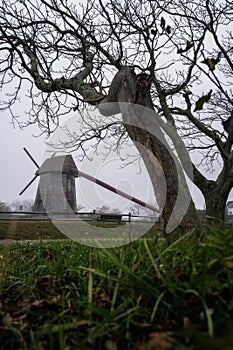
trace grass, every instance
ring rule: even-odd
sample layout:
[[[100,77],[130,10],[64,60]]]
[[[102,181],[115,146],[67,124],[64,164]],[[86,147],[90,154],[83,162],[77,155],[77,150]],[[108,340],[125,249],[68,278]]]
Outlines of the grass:
[[[5,239],[10,240],[10,239],[17,240],[34,239],[32,240],[51,239],[62,239],[66,237],[48,220],[25,220],[21,219],[17,220],[10,219],[8,220],[0,220],[0,241]]]
[[[108,228],[112,228],[121,227],[128,237],[129,225],[123,222],[119,224],[115,223],[103,222],[96,222],[88,221],[87,225],[84,221],[68,221],[56,220],[54,221],[55,225],[49,220],[18,219],[6,219],[4,220],[0,220],[0,240],[24,240],[59,239],[63,239],[68,237],[61,233],[63,231],[68,232],[75,237],[78,235],[80,238],[86,235],[81,233],[88,230],[90,234],[96,235],[96,227],[106,228],[105,233],[106,234]],[[143,228],[140,227],[147,224],[138,223],[137,226],[139,226],[139,236],[140,236]],[[156,232],[161,229],[157,224],[156,226]]]
[[[1,305],[0,318],[0,349],[65,349],[97,349],[115,350],[119,349],[154,350],[165,349],[184,350],[192,349],[229,350],[233,348],[233,230],[210,226],[208,234],[196,238],[188,234],[169,244],[167,240],[161,240],[156,236],[152,239],[141,239],[124,246],[110,249],[93,248],[71,241],[43,242],[0,246],[1,281],[0,288],[0,301]]]

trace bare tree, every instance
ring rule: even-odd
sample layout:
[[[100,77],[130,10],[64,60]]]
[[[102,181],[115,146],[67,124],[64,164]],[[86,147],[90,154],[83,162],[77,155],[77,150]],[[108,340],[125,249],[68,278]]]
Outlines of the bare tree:
[[[8,212],[9,211],[10,213],[11,209],[8,203],[7,203],[0,201],[0,212]]]
[[[233,52],[232,43],[232,29],[231,25],[233,11],[233,7],[230,1],[207,1],[189,4],[186,0],[171,3],[167,1],[156,2],[158,7],[166,14],[171,22],[171,27],[175,29],[171,38],[171,43],[176,49],[183,67],[177,75],[181,77],[180,82],[170,84],[164,79],[158,83],[163,87],[163,91],[160,95],[160,102],[164,101],[166,108],[163,108],[163,112],[167,119],[172,115],[172,120],[175,124],[179,134],[185,142],[187,149],[191,152],[199,152],[199,160],[193,163],[194,181],[205,197],[207,215],[224,220],[226,202],[232,188],[233,180],[232,174],[233,168],[233,154],[232,150],[233,134],[233,120],[232,77],[233,68],[232,57]],[[216,166],[219,170],[214,180],[208,180],[209,174],[214,173]],[[200,166],[204,166],[207,176],[200,171]],[[173,101],[175,96],[180,96],[179,103]]]
[[[156,222],[160,222],[160,216],[156,213],[149,209],[145,207],[143,207],[135,203],[131,206],[130,207],[130,213],[135,216],[142,219],[143,219],[145,216],[147,221]],[[152,202],[151,205],[153,205]]]
[[[16,200],[10,203],[10,208],[11,206],[12,211],[28,211],[28,212],[32,211],[33,204],[33,200],[29,199],[24,199],[26,200]]]
[[[183,172],[175,157],[168,151],[171,146],[177,153],[180,146],[184,144],[189,152],[200,152],[199,161],[193,160],[194,182],[201,190],[206,200],[207,214],[223,219],[226,201],[232,187],[233,179],[232,149],[233,133],[232,95],[230,88],[232,69],[232,49],[230,42],[232,35],[229,26],[232,14],[232,4],[227,0],[221,2],[205,1],[198,1],[192,4],[186,1],[171,3],[167,1],[98,0],[76,5],[70,0],[60,2],[56,0],[18,1],[3,1],[0,10],[1,89],[7,92],[7,99],[1,103],[1,108],[10,110],[13,119],[23,127],[36,122],[41,130],[49,134],[57,128],[63,115],[84,105],[103,107],[104,102],[128,102],[137,104],[158,112],[157,123],[160,135],[159,139],[145,131],[145,126],[138,116],[134,116],[142,127],[127,126],[127,116],[122,114],[124,125],[110,121],[106,124],[99,122],[98,128],[91,126],[90,121],[86,120],[90,132],[85,134],[88,140],[99,140],[110,134],[117,135],[122,142],[128,135],[135,142],[148,170],[155,189],[159,175],[157,165],[151,161],[150,153],[156,156],[164,172],[167,183],[166,202],[163,213],[166,225],[173,211],[178,193],[179,180],[183,183],[184,198],[189,193]],[[27,122],[22,123],[17,115],[17,102],[21,96],[21,90],[26,87],[25,103],[31,103]],[[199,222],[192,201],[180,226],[182,229]],[[221,171],[215,180],[209,180],[200,169],[203,164],[210,173],[218,162]],[[168,123],[174,127],[172,133],[163,135]],[[75,147],[83,147],[86,138],[82,137]],[[121,89],[116,88],[120,80]],[[146,146],[147,152],[140,144]]]
[[[117,208],[111,208],[108,206],[104,205],[100,207],[96,207],[95,209],[96,213],[108,213],[117,214],[121,214],[120,210]]]

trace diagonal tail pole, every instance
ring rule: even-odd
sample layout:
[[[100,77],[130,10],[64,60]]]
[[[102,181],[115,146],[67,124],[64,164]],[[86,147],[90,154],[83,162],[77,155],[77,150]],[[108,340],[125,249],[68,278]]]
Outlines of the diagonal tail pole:
[[[128,199],[133,202],[138,204],[149,209],[158,213],[160,213],[160,210],[157,208],[151,205],[146,203],[143,201],[124,192],[120,190],[119,190],[112,186],[90,175],[85,173],[78,170],[78,176],[81,177],[85,178],[90,181],[95,183],[107,189],[108,190],[113,192],[123,197]]]

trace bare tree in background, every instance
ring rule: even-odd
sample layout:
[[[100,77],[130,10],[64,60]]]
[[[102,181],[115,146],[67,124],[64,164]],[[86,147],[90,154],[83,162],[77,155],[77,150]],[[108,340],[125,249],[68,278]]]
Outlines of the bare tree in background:
[[[160,217],[157,212],[157,214],[156,214],[151,210],[145,207],[143,207],[135,203],[135,204],[131,205],[129,210],[132,215],[137,217],[141,220],[145,219],[146,217],[146,221],[151,222],[160,222]],[[152,202],[151,205],[153,205]]]
[[[8,203],[2,202],[0,199],[0,212],[10,212],[11,210],[11,209]]]
[[[30,199],[27,199],[23,200],[16,200],[10,203],[10,207],[12,211],[26,211],[31,212],[33,207],[34,201]]]
[[[108,213],[117,214],[121,214],[120,210],[117,208],[112,208],[106,205],[104,205],[100,207],[96,207],[95,210],[96,213]]]
[[[233,168],[232,157],[233,127],[232,94],[230,87],[232,74],[232,35],[230,24],[232,17],[232,6],[230,1],[200,1],[193,3],[182,1],[171,3],[167,1],[110,1],[89,1],[85,4],[76,5],[70,0],[59,1],[55,0],[19,1],[2,1],[0,8],[1,89],[6,92],[6,100],[1,102],[1,108],[10,110],[13,119],[23,127],[37,122],[42,132],[52,133],[59,125],[62,116],[84,105],[93,106],[103,105],[103,102],[122,102],[129,101],[159,112],[159,117],[157,121],[163,138],[163,125],[170,123],[176,130],[161,142],[144,130],[136,127],[125,127],[113,122],[103,123],[106,119],[95,121],[85,120],[86,126],[85,132],[76,138],[76,146],[85,151],[84,144],[86,140],[96,140],[97,145],[100,140],[112,136],[118,136],[117,146],[129,136],[135,142],[149,173],[155,189],[159,175],[156,166],[140,145],[144,145],[158,160],[164,172],[167,184],[166,202],[163,213],[166,225],[176,202],[178,187],[177,165],[175,159],[168,151],[170,143],[178,153],[179,145],[184,144],[192,157],[192,152],[199,153],[199,159],[193,158],[194,181],[205,197],[207,214],[220,219],[224,218],[225,204],[233,183]],[[26,123],[17,117],[17,105],[24,87],[28,90],[24,100],[25,105],[30,104]],[[186,215],[180,225],[182,229],[195,225],[198,221],[194,206],[191,202]],[[214,171],[217,165],[220,170],[215,180],[209,180],[201,169],[210,173]],[[117,91],[118,77],[122,72],[124,85],[128,89]],[[184,176],[182,175],[184,194],[188,192]]]

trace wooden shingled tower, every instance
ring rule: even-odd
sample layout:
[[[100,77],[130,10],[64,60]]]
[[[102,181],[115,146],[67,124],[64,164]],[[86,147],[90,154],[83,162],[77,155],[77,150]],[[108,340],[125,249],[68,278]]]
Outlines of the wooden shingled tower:
[[[34,213],[35,212],[59,213],[64,214],[69,213],[76,212],[77,208],[76,199],[75,178],[78,177],[78,171],[73,159],[71,155],[63,155],[46,159],[45,161],[36,173],[37,177],[39,175],[40,179],[35,201],[33,208]]]

